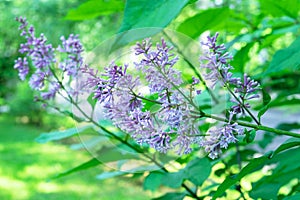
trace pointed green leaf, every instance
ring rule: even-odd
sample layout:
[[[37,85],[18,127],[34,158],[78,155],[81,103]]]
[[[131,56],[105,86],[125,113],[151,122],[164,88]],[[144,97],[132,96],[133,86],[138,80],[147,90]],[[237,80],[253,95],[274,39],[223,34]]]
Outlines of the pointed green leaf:
[[[163,176],[164,176],[164,174],[160,172],[152,172],[145,178],[143,186],[145,190],[149,190],[154,191],[158,189],[161,184]]]
[[[110,172],[104,172],[101,174],[96,176],[97,179],[102,180],[115,177],[117,176],[121,176],[125,174],[127,174],[127,172],[123,171],[112,171]]]
[[[186,195],[185,193],[181,193],[177,192],[178,193],[167,193],[164,195],[160,197],[152,199],[155,200],[183,200]]]
[[[180,24],[177,30],[178,31],[193,38],[197,38],[202,33],[205,31],[209,30],[213,30],[217,31],[223,29],[227,29],[232,32],[234,31],[238,32],[241,28],[245,27],[244,26],[243,22],[237,20],[232,16],[234,15],[233,11],[226,7],[222,7],[220,8],[214,8],[205,10],[202,12],[192,17],[187,19],[187,20]]]
[[[63,131],[56,131],[48,133],[43,133],[38,137],[35,140],[40,143],[45,143],[50,141],[59,140],[69,137],[70,137],[91,127],[92,126],[86,126],[78,128],[73,128],[67,129]]]
[[[184,171],[180,170],[181,171],[171,173],[171,172],[164,174],[163,178],[162,179],[162,184],[171,188],[179,188],[182,184],[184,180],[185,176],[185,175]]]
[[[179,14],[182,9],[188,2],[188,0],[163,0],[165,1],[157,0],[151,0],[153,1],[145,0],[127,0],[125,5],[124,18],[121,27],[119,31],[121,34],[117,38],[113,47],[117,48],[126,45],[131,42],[153,35],[161,31],[165,27]],[[125,32],[134,29],[139,29],[132,32]],[[152,27],[158,27],[153,29]]]
[[[70,20],[83,20],[95,18],[99,16],[107,15],[112,13],[121,12],[124,8],[124,2],[121,0],[90,0],[88,1],[83,3],[78,7],[75,9],[70,10],[65,18],[65,19]]]
[[[269,14],[275,17],[284,16],[288,16],[295,19],[298,17],[300,6],[300,1],[298,0],[275,0],[277,1],[269,0],[260,0],[261,11],[266,14]]]
[[[290,46],[284,49],[277,51],[273,57],[273,58],[265,73],[262,74],[262,76],[269,76],[281,74],[292,73],[300,69],[300,58],[299,60],[300,54],[299,48],[300,44],[300,37],[298,37]]]
[[[197,158],[189,162],[185,168],[183,170],[185,174],[184,178],[189,180],[198,186],[201,186],[206,179],[207,179],[211,172],[211,164],[207,158],[205,157],[203,158]]]
[[[87,100],[88,102],[92,107],[93,108],[94,108],[97,102],[97,100],[93,98],[94,96],[93,92],[88,98]]]
[[[244,74],[244,67],[247,61],[249,61],[249,52],[255,43],[253,42],[250,43],[249,43],[245,46],[240,49],[234,56],[234,58],[231,64],[234,68],[232,71],[234,72],[238,72],[242,74]]]
[[[54,179],[66,176],[73,173],[84,170],[89,168],[94,167],[101,164],[101,162],[96,158],[94,158],[73,168],[61,173],[52,178],[53,179]]]
[[[273,156],[285,150],[295,147],[300,146],[300,138],[291,138],[289,139],[282,144],[276,149],[272,155]]]
[[[59,174],[52,178],[59,178],[73,173],[76,172],[100,165],[104,163],[122,160],[133,159],[138,159],[138,155],[118,150],[116,147],[103,147],[97,152],[99,156],[97,158],[93,158],[90,160],[84,163],[83,163],[76,167]]]
[[[214,193],[213,198],[214,199],[215,199],[220,196],[229,188],[237,182],[239,181],[245,176],[259,169],[264,165],[265,161],[269,159],[269,154],[267,154],[263,156],[262,157],[256,158],[252,160],[243,168],[239,174],[231,176],[228,176],[218,188],[216,192]]]
[[[77,116],[73,113],[69,111],[65,110],[66,111],[61,111],[61,113],[72,118],[74,120],[78,122],[82,122],[86,120],[85,119]]]

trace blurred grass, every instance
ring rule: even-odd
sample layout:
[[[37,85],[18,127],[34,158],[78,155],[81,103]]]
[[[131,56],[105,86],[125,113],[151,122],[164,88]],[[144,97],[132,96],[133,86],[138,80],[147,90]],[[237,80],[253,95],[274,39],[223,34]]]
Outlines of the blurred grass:
[[[136,182],[128,182],[128,180],[117,178],[100,181],[94,177],[102,171],[98,168],[94,168],[56,180],[46,181],[51,177],[63,171],[73,167],[91,158],[86,152],[74,151],[63,145],[53,143],[41,144],[35,142],[34,140],[43,130],[27,125],[16,124],[12,118],[5,116],[0,116],[0,200],[19,200],[28,199],[41,200],[45,199],[49,200],[53,199],[57,200],[62,199],[66,200],[71,199],[93,199],[110,200],[131,199],[140,200],[149,199],[152,194],[143,191],[141,186]]]

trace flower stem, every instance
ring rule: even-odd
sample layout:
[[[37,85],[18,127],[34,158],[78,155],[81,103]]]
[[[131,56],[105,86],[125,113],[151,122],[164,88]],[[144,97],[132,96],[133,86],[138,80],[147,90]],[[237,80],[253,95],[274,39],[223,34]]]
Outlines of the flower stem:
[[[210,88],[209,89],[205,81],[194,65],[188,60],[184,54],[180,49],[175,43],[175,42],[172,41],[171,37],[169,37],[169,36],[164,30],[163,33],[173,45],[177,50],[178,54],[182,55],[183,59],[194,72],[199,79],[202,83],[205,88],[208,92],[209,94],[212,98],[215,103],[218,104],[219,102],[218,98],[216,97]]]
[[[292,132],[279,129],[273,128],[266,126],[253,124],[251,123],[240,121],[233,121],[232,119],[232,122],[236,122],[237,124],[242,126],[247,127],[253,128],[257,130],[261,130],[275,133],[279,135],[285,135],[300,138],[300,134]],[[205,117],[213,119],[224,122],[229,122],[229,120],[225,118],[220,117],[205,113],[202,112],[200,115],[201,117]],[[199,112],[198,113],[199,115]]]
[[[228,85],[226,82],[225,85],[227,89],[233,97],[237,100],[239,104],[243,106],[243,107],[250,116],[255,122],[257,125],[260,125],[260,123],[256,118],[251,112],[244,104],[244,103],[240,101],[240,100],[234,93]]]

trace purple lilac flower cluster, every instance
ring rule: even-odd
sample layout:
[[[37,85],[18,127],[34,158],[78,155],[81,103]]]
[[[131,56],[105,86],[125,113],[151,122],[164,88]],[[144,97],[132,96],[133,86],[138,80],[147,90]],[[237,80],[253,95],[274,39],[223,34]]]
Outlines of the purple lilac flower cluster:
[[[221,149],[223,148],[227,149],[228,145],[231,143],[235,143],[238,141],[235,135],[242,135],[244,132],[243,128],[238,127],[237,123],[229,123],[219,128],[215,127],[211,128],[208,132],[207,137],[204,137],[200,144],[204,149],[205,151],[209,153],[209,157],[213,159],[217,158],[221,155],[222,151]]]
[[[53,99],[58,92],[63,89],[70,95],[77,93],[70,87],[66,91],[66,87],[58,77],[66,75],[71,79],[85,74],[87,78],[79,89],[88,88],[87,92],[93,92],[94,96],[104,107],[106,116],[119,128],[130,135],[140,144],[146,144],[160,152],[165,153],[172,149],[180,155],[190,153],[194,145],[202,147],[209,153],[209,157],[216,158],[221,154],[223,148],[227,148],[229,144],[237,142],[236,135],[242,135],[244,130],[231,120],[233,115],[241,113],[251,105],[244,101],[259,97],[255,93],[259,84],[252,80],[245,74],[243,80],[232,77],[231,68],[229,62],[232,58],[228,53],[224,53],[225,46],[216,44],[218,33],[213,37],[209,37],[207,42],[202,44],[210,49],[201,59],[201,66],[209,71],[205,76],[207,80],[211,81],[213,88],[218,81],[229,89],[234,86],[233,93],[237,96],[233,101],[237,104],[232,107],[231,115],[228,123],[221,127],[211,129],[203,136],[199,130],[200,121],[199,117],[195,117],[194,113],[200,112],[193,102],[195,95],[201,95],[201,90],[195,90],[196,86],[200,80],[194,77],[189,91],[185,91],[185,88],[179,87],[183,82],[180,71],[173,68],[179,58],[172,53],[172,47],[169,47],[164,39],[154,47],[150,39],[146,39],[134,46],[135,54],[140,61],[133,63],[135,69],[143,71],[144,77],[135,77],[128,73],[128,65],[120,66],[113,62],[105,68],[103,73],[84,65],[82,56],[83,48],[77,36],[71,35],[67,38],[61,37],[62,44],[55,49],[51,44],[47,44],[47,40],[43,34],[36,38],[33,26],[29,26],[25,18],[16,18],[20,23],[21,36],[25,37],[27,43],[21,44],[20,53],[25,54],[25,58],[17,58],[14,68],[18,69],[20,79],[25,80],[26,76],[30,73],[29,62],[33,65],[34,69],[29,81],[31,88],[40,91],[41,98],[45,100]],[[64,55],[61,63],[57,61],[54,54],[55,50]],[[141,88],[148,87],[150,94],[146,96],[142,94]],[[149,103],[159,106],[153,111],[145,106]],[[55,63],[60,70],[54,70]]]
[[[145,143],[160,152],[165,153],[171,149],[176,149],[178,154],[186,154],[191,152],[193,143],[199,144],[199,138],[192,136],[199,134],[199,130],[195,125],[195,119],[190,116],[190,111],[191,107],[177,90],[174,88],[182,83],[180,72],[173,68],[178,59],[177,57],[170,53],[170,49],[162,38],[161,44],[157,44],[154,50],[150,39],[146,39],[141,43],[136,44],[135,55],[140,56],[140,61],[134,64],[135,68],[143,71],[145,75],[146,86],[149,87],[150,95],[158,94],[157,100],[151,100],[159,106],[159,110],[155,112],[151,112],[145,108],[145,104],[149,103],[147,98],[141,94],[139,89],[143,84],[139,77],[134,77],[127,73],[128,66],[118,66],[113,63],[106,68],[103,74],[97,75],[95,70],[86,68],[82,71],[89,75],[86,85],[95,87],[94,97],[102,104],[106,111],[106,116],[110,118],[117,127],[128,133],[140,144]]]
[[[19,17],[15,19],[21,24],[19,28],[21,35],[26,39],[25,43],[20,45],[19,53],[25,54],[25,58],[18,58],[15,62],[14,68],[18,70],[20,79],[24,80],[30,71],[29,62],[33,65],[34,69],[29,81],[30,86],[32,89],[40,91],[40,97],[45,100],[53,99],[57,93],[58,93],[62,86],[60,81],[54,73],[54,66],[57,62],[55,55],[55,50],[61,53],[67,53],[66,59],[58,63],[60,69],[72,78],[76,77],[78,69],[83,63],[83,59],[81,55],[83,49],[81,44],[78,38],[78,36],[70,35],[68,39],[61,38],[63,44],[56,49],[50,44],[47,44],[47,40],[43,33],[38,37],[35,36],[35,30],[32,25],[28,27],[28,23],[25,17]],[[69,87],[69,92],[73,91],[75,90]]]
[[[228,63],[232,60],[232,56],[226,51],[225,44],[217,45],[218,32],[213,37],[207,36],[207,42],[203,42],[202,44],[204,47],[208,47],[209,50],[206,52],[204,56],[200,57],[201,67],[209,70],[209,72],[205,75],[206,79],[212,82],[212,86],[214,87],[218,81],[221,85],[230,87],[234,87],[234,92],[237,98],[233,98],[232,101],[236,104],[232,106],[233,114],[241,114],[239,113],[245,114],[245,109],[250,108],[250,104],[244,101],[260,97],[259,95],[254,93],[259,89],[259,83],[253,80],[245,74],[242,82],[240,78],[235,78],[230,71],[233,67]]]

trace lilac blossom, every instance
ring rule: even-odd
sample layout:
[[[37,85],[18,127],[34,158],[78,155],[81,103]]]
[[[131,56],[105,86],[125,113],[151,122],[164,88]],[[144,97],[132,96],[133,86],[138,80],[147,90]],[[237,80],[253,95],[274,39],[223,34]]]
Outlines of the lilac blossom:
[[[26,77],[29,72],[29,68],[27,58],[18,58],[18,60],[15,60],[15,63],[14,68],[18,70],[20,79],[23,81],[24,81]]]
[[[259,98],[259,95],[254,93],[258,91],[259,89],[259,83],[253,80],[245,74],[242,82],[240,81],[237,82],[235,86],[234,92],[238,97],[239,101],[235,99],[230,100],[236,104],[232,106],[233,111],[237,114],[241,113],[244,114],[245,114],[245,108],[249,108],[251,107],[249,103],[248,103],[244,101],[256,98]]]
[[[41,97],[45,100],[49,100],[54,98],[56,94],[59,90],[61,87],[59,83],[56,82],[52,83],[49,87],[49,91],[45,92],[43,92],[41,93]]]
[[[29,80],[29,84],[32,89],[40,91],[40,95],[42,99],[47,100],[53,99],[60,89],[65,89],[68,95],[75,96],[78,92],[69,86],[61,87],[61,80],[59,80],[57,74],[55,76],[54,68],[57,61],[55,57],[55,48],[53,48],[52,44],[48,44],[46,37],[42,33],[38,38],[35,34],[35,29],[31,24],[29,27],[26,18],[22,17],[19,17],[15,19],[20,23],[19,30],[21,31],[21,35],[26,39],[25,43],[21,44],[19,51],[21,54],[25,54],[24,59],[20,58],[17,60],[15,62],[14,68],[18,70],[20,79],[24,80],[29,73],[29,69],[28,65],[29,59],[32,64],[34,70],[32,73]],[[82,65],[83,61],[81,54],[83,50],[82,46],[77,36],[71,35],[68,39],[61,38],[63,44],[56,49],[62,53],[66,53],[68,57],[57,65],[65,71],[67,71],[67,75],[71,76],[71,81],[77,74],[78,68]]]
[[[209,157],[213,159],[219,157],[222,152],[221,148],[226,149],[227,149],[229,144],[231,143],[235,143],[238,141],[236,137],[235,138],[235,134],[239,135],[243,134],[243,129],[238,127],[236,123],[232,123],[234,124],[227,124],[220,128],[218,128],[214,127],[209,130],[206,137],[200,142],[200,147],[201,145],[208,154],[209,152]]]
[[[59,66],[62,70],[67,72],[67,75],[75,77],[78,73],[78,69],[82,67],[83,61],[82,53],[83,51],[83,47],[78,37],[78,35],[75,35],[71,34],[66,40],[64,36],[61,37],[62,45],[57,48],[58,51],[62,53],[66,53],[68,57],[61,62],[60,62]]]
[[[51,64],[56,62],[54,53],[54,49],[51,44],[47,44],[47,39],[42,33],[39,38],[35,36],[35,31],[33,25],[28,28],[28,24],[26,18],[24,18],[20,17],[15,19],[21,23],[20,28],[18,29],[22,31],[21,36],[22,36],[26,38],[26,43],[20,45],[19,53],[25,54],[32,60],[34,67],[35,67],[40,70],[49,70],[47,69]]]
[[[123,66],[117,66],[113,61],[109,66],[105,68],[105,72],[100,76],[102,77],[97,76],[93,70],[85,71],[82,72],[85,73],[89,72],[91,76],[89,76],[88,80],[87,85],[91,87],[96,86],[96,88],[94,92],[94,98],[98,100],[100,103],[111,100],[113,93],[112,93],[114,88],[116,84],[119,80],[120,78],[125,76],[127,67],[126,64],[123,68]]]
[[[137,44],[134,50],[136,55],[142,55],[143,59],[139,62],[135,64],[136,68],[143,71],[146,75],[145,77],[149,84],[150,92],[153,93],[159,93],[167,89],[171,90],[174,85],[179,86],[182,82],[181,73],[175,69],[173,67],[178,60],[178,57],[171,53],[172,47],[170,49],[167,45],[165,40],[161,38],[161,43],[156,44],[156,49],[153,49],[152,44],[150,39],[147,39],[142,42],[142,44],[138,43]]]
[[[207,47],[208,47],[209,51],[203,57],[199,58],[202,63],[201,67],[209,69],[209,73],[205,76],[208,80],[212,82],[213,88],[219,80],[222,85],[226,85],[229,90],[231,90],[230,87],[235,87],[234,92],[237,96],[230,100],[236,104],[232,106],[232,109],[235,114],[239,114],[240,113],[245,114],[245,109],[250,108],[250,104],[245,101],[248,100],[259,97],[259,95],[254,93],[258,90],[259,85],[256,81],[250,80],[252,79],[245,74],[242,82],[240,78],[234,78],[230,70],[234,68],[228,63],[232,58],[226,50],[224,44],[218,45],[216,44],[218,33],[217,33],[212,37],[207,36],[207,42],[202,44]]]
[[[237,79],[236,78],[232,78],[232,74],[228,71],[233,68],[229,63],[230,60],[232,60],[232,56],[227,52],[225,52],[226,49],[224,44],[218,45],[217,46],[216,40],[217,42],[218,33],[217,33],[212,37],[208,36],[207,38],[207,42],[202,42],[203,47],[208,47],[208,49],[204,54],[204,55],[200,57],[201,67],[202,68],[208,69],[209,72],[205,74],[205,76],[206,80],[210,81],[213,88],[219,80],[221,84],[223,84],[229,82],[229,83],[233,83],[237,81]]]

